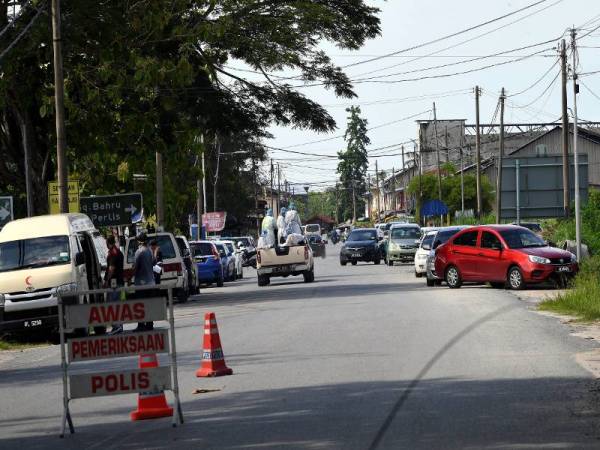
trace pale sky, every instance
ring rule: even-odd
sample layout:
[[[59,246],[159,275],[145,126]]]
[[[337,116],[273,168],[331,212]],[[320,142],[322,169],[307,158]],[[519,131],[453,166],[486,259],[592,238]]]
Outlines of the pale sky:
[[[559,66],[550,67],[557,61],[556,39],[564,33],[569,43],[567,28],[583,26],[582,35],[600,25],[600,0],[546,0],[535,7],[464,34],[394,56],[358,65],[345,69],[352,79],[396,74],[379,80],[396,80],[460,72],[497,63],[501,63],[534,53],[540,53],[524,60],[453,77],[394,83],[360,83],[355,85],[356,100],[339,99],[321,87],[301,88],[313,99],[325,106],[337,122],[338,129],[329,135],[303,130],[275,127],[270,130],[275,138],[264,143],[271,146],[283,148],[343,134],[346,123],[346,106],[359,104],[370,128],[411,116],[418,116],[369,131],[372,149],[417,138],[416,119],[431,119],[432,102],[436,101],[437,119],[466,119],[469,124],[475,121],[474,85],[479,85],[483,90],[480,106],[482,123],[489,122],[494,114],[501,87],[505,88],[508,96],[523,91],[539,80],[537,85],[523,93],[507,99],[505,122],[551,122],[560,117],[560,85]],[[368,1],[370,5],[379,6],[382,32],[380,37],[370,41],[357,52],[345,52],[328,44],[323,46],[336,64],[344,66],[430,41],[482,23],[532,4],[536,0],[454,0],[391,0],[385,1]],[[299,183],[335,183],[337,159],[310,157],[273,151],[269,155],[280,163],[287,179]],[[600,71],[600,28],[578,41],[580,58],[579,73]],[[599,120],[600,99],[581,86],[578,102],[579,117],[589,120]],[[344,140],[338,139],[294,147],[289,150],[332,155],[344,147]],[[554,42],[476,61],[423,71],[424,68],[461,61],[536,44],[548,40]],[[390,170],[401,166],[401,156],[370,158],[370,169],[374,169],[376,158],[380,169]],[[582,81],[600,98],[600,73],[582,77]],[[399,153],[399,147],[374,153]],[[573,86],[569,85],[569,106],[573,106],[570,94]],[[411,62],[412,58],[430,55]],[[310,190],[318,190],[318,185],[313,185]]]

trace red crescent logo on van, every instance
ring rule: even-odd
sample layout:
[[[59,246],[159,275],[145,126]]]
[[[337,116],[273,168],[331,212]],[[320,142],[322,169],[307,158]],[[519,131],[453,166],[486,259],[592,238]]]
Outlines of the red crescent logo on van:
[[[27,278],[26,276],[25,283],[29,286],[31,286],[32,285],[30,281],[30,280],[32,277],[33,276],[28,276]]]
[[[35,289],[32,285],[31,281],[32,276],[28,276],[25,278],[25,282],[27,286],[26,289],[27,292],[31,292],[35,291]]]

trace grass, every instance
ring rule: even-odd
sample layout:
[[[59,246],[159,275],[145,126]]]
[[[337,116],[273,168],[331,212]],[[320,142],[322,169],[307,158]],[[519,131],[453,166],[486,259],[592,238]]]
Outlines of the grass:
[[[595,321],[600,320],[600,256],[595,256],[584,261],[581,266],[581,270],[574,281],[572,289],[560,294],[556,299],[546,300],[539,305],[539,310],[551,311],[574,316],[581,320],[588,321]]]
[[[25,336],[19,337],[5,337],[0,337],[0,351],[15,350],[22,350],[30,348],[45,346],[52,344],[46,339],[36,337],[32,338],[26,338]]]

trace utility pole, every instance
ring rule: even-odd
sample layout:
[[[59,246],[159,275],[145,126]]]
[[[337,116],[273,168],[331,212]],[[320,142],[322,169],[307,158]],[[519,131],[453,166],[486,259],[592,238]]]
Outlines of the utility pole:
[[[570,194],[569,171],[569,123],[567,97],[567,77],[568,79],[567,68],[566,41],[562,39],[560,47],[561,71],[561,79],[562,83],[561,87],[562,95],[562,153],[563,172],[562,174],[563,180],[563,202],[564,216],[568,218],[570,215]]]
[[[203,195],[202,193],[203,205],[203,214],[207,212],[207,201],[206,182],[206,178],[205,173],[206,175],[205,164],[205,148],[203,145],[202,160],[202,187]],[[202,142],[204,142],[203,136],[202,138]]]
[[[258,184],[257,169],[256,160],[253,155],[252,160],[253,173],[254,195],[254,209],[256,217],[256,221],[257,235],[260,235],[260,221],[258,211]]]
[[[504,109],[505,91],[502,87],[500,98],[500,124],[499,147],[499,152],[497,173],[496,188],[496,223],[500,223],[501,219],[501,209],[502,205],[501,203],[502,181],[502,169],[504,149]]]
[[[221,144],[218,134],[215,134],[215,144],[217,155],[213,189],[213,211],[216,212],[217,210],[217,202],[218,180],[220,164]]]
[[[405,152],[404,145],[401,146],[402,162],[402,167],[401,171],[404,170],[405,164]]]
[[[356,182],[353,178],[352,183],[352,191],[353,209],[353,219],[352,223],[354,224],[356,221],[356,203],[355,188],[355,184]]]
[[[203,192],[202,185],[204,177],[203,167],[202,172],[196,183],[197,197],[197,206],[196,204],[197,214],[198,234],[199,238],[201,234],[202,221],[203,209],[202,210],[203,202]],[[202,145],[202,153],[204,153],[203,135],[200,136],[200,141]],[[197,165],[197,159],[196,162]]]
[[[435,142],[436,148],[436,161],[437,167],[438,189],[438,196],[440,201],[442,201],[442,189],[441,178],[440,157],[439,146],[437,128],[437,124],[436,107],[434,101],[433,105],[434,125]]]
[[[476,112],[476,187],[477,209],[477,217],[479,218],[482,213],[482,201],[481,178],[481,169],[480,128],[480,122],[479,101],[480,89],[478,85],[475,88]]]
[[[277,210],[278,211],[274,212],[274,217],[277,217],[279,214],[280,209],[281,211],[281,181],[280,179],[281,175],[280,166],[278,162],[277,165],[277,183],[278,187],[277,200]]]
[[[158,232],[164,225],[164,201],[163,197],[164,193],[163,176],[163,170],[162,155],[158,150],[155,154],[156,178],[156,208],[157,224]]]
[[[419,195],[417,203],[419,208],[419,216],[417,219],[420,224],[422,224],[421,221],[422,194],[422,174],[423,176],[422,167],[422,156],[420,151],[419,149],[418,158],[418,173],[419,177],[418,178]],[[416,156],[417,149],[417,145],[416,140],[414,143],[413,141],[415,154]]]
[[[33,202],[33,189],[31,175],[29,144],[28,137],[27,126],[25,121],[18,110],[17,108],[15,111],[19,118],[22,139],[24,163],[24,169],[26,193],[27,207],[27,217],[31,217],[34,215]]]
[[[271,205],[271,209],[274,210],[274,197],[273,193],[274,181],[274,168],[273,161],[271,158],[270,171],[270,193]]]
[[[574,27],[571,31],[572,51],[573,88],[573,114],[574,118],[573,141],[574,167],[575,209],[576,243],[576,250],[577,260],[581,262],[581,228],[579,178],[578,149],[578,126],[577,103],[577,95],[579,90],[577,82],[577,58],[576,35],[576,31]]]
[[[379,177],[378,166],[378,162],[377,159],[375,163],[376,167],[376,181],[377,201],[377,219],[379,220],[381,208],[380,207],[380,188]]]
[[[394,213],[397,209],[397,203],[396,184],[396,180],[395,169],[393,166],[392,171],[392,187],[393,191],[392,196],[392,207],[394,211]]]
[[[464,218],[465,208],[464,185],[464,173],[463,156],[464,134],[464,123],[463,121],[462,126],[460,141],[460,166],[461,188],[461,211]]]
[[[52,0],[51,6],[53,38],[55,99],[55,113],[57,144],[57,174],[59,207],[60,213],[69,213],[68,188],[68,163],[66,155],[66,136],[64,112],[64,81],[62,49],[60,0]]]

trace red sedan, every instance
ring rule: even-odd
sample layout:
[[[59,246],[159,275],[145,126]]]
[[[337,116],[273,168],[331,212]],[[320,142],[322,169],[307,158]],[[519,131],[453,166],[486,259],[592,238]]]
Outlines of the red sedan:
[[[513,289],[523,289],[525,285],[553,280],[563,284],[567,278],[574,276],[579,271],[575,255],[563,250],[550,247],[537,235],[524,227],[509,225],[490,225],[473,227],[463,230],[436,250],[435,269],[437,274],[444,274],[444,278],[450,288],[459,288],[463,282],[489,282],[495,287],[507,286]]]

